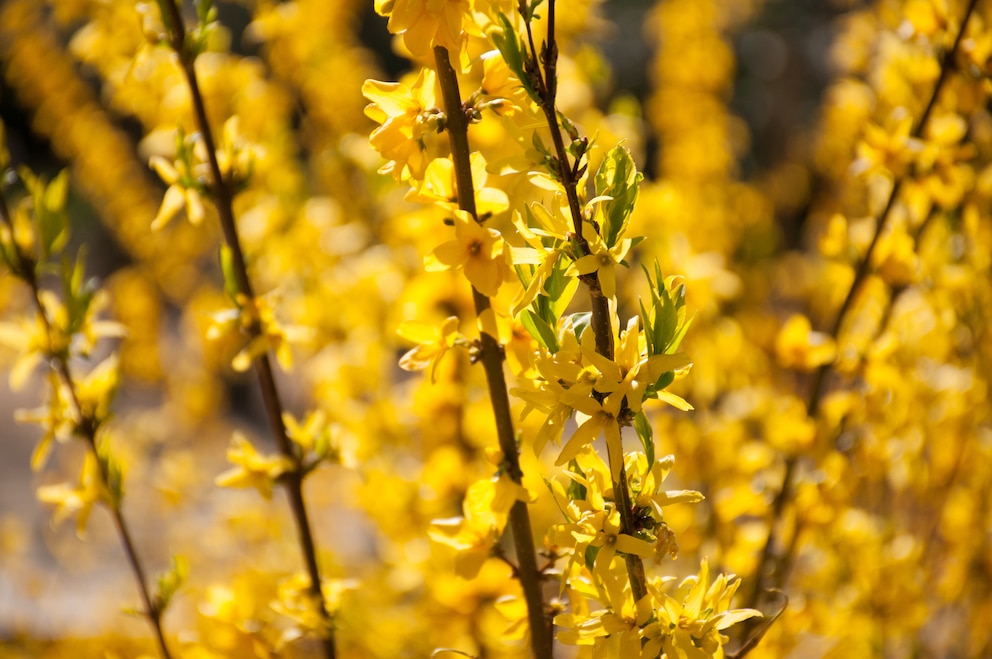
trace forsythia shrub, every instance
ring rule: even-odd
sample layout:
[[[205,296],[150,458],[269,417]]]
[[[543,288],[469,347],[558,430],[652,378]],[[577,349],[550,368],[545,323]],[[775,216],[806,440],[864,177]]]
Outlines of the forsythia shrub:
[[[732,109],[737,39],[776,4],[717,0],[657,0],[642,23],[651,45],[646,96],[609,98],[611,66],[595,45],[609,30],[604,3],[540,0],[324,0],[236,2],[5,0],[0,5],[3,107],[22,106],[35,134],[0,139],[0,364],[9,375],[2,408],[11,428],[0,518],[3,654],[14,657],[669,657],[980,657],[992,654],[992,407],[989,392],[992,237],[992,7],[974,0],[891,0],[836,4],[830,78],[813,125],[778,165],[745,168],[750,136]],[[360,37],[384,27],[405,70],[389,75]],[[41,136],[68,169],[32,172],[24,144]],[[53,522],[43,529],[20,494],[32,481]],[[13,421],[35,425],[33,454],[23,455]],[[83,543],[58,526],[71,518]],[[85,224],[89,204],[103,228]]]

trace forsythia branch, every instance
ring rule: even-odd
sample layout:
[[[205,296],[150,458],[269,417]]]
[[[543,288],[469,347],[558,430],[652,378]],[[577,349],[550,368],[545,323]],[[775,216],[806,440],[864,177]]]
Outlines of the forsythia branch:
[[[231,250],[233,270],[240,292],[250,299],[255,299],[233,212],[231,186],[222,173],[216,153],[216,147],[195,69],[195,55],[186,45],[187,33],[180,10],[175,0],[161,2],[168,12],[167,21],[171,45],[179,57],[192,99],[196,120],[206,148],[211,177],[210,186],[227,247]],[[268,353],[258,356],[254,363],[271,430],[281,453],[292,461],[293,468],[284,474],[282,480],[286,488],[310,582],[310,594],[320,607],[318,611],[327,630],[333,630],[333,621],[329,613],[322,593],[320,572],[317,560],[317,551],[302,490],[304,467],[299,456],[287,434],[283,419],[283,409]],[[336,656],[333,632],[322,639],[325,655],[330,659]],[[256,322],[248,331],[257,337],[262,328]]]
[[[554,31],[555,0],[548,0],[548,40],[543,46],[543,58],[535,48],[529,20],[527,27],[534,73],[532,82],[538,93],[540,106],[550,130],[558,166],[558,175],[565,190],[576,239],[583,255],[590,255],[591,251],[582,230],[583,217],[578,194],[578,167],[571,167],[558,116],[556,101],[556,67],[558,48]],[[589,292],[591,307],[591,327],[594,333],[597,352],[612,361],[614,357],[614,346],[609,299],[603,292],[597,271],[580,277]],[[618,509],[621,517],[621,532],[628,535],[634,532],[633,506],[630,499],[627,474],[623,463],[624,457],[621,450],[619,455],[609,454],[610,463],[616,460],[621,463],[615,489]],[[631,554],[625,555],[634,600],[638,601],[647,595],[647,582],[641,557]]]
[[[120,502],[114,497],[103,500],[110,513],[137,585],[144,609],[142,613],[152,628],[161,656],[165,659],[171,659],[161,623],[162,609],[152,602],[145,571],[130,534],[129,527],[120,508]],[[76,430],[86,443],[88,450],[95,458],[101,486],[106,490],[110,489],[111,476],[108,472],[108,462],[98,457],[97,436],[101,421],[84,411],[68,361],[68,356],[60,350],[47,355],[50,365],[69,394],[68,402],[72,413],[76,420]],[[10,240],[11,255],[16,265],[16,274],[31,290],[31,300],[46,336],[52,337],[52,324],[44,306],[34,263],[23,253],[15,240]],[[15,229],[5,198],[0,189],[0,220],[13,236]]]
[[[527,605],[531,634],[531,646],[536,659],[548,659],[552,657],[553,640],[546,616],[541,586],[542,577],[537,564],[527,504],[517,499],[510,510],[509,517],[517,557],[519,578]],[[447,49],[436,45],[434,52],[439,82],[448,119],[447,127],[455,169],[459,207],[470,214],[477,221],[474,188],[469,158],[468,121],[462,106],[456,73],[451,64]],[[504,467],[515,484],[521,484],[522,477],[503,367],[503,352],[497,338],[484,331],[480,331],[482,347],[481,356],[496,422],[499,445],[504,457]],[[477,317],[491,310],[490,299],[473,286],[473,297]]]

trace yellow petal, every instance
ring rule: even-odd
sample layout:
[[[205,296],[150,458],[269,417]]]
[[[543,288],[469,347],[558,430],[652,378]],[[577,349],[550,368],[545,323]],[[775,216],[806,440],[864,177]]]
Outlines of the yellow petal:
[[[186,200],[183,188],[177,185],[172,185],[167,190],[164,196],[159,210],[151,225],[151,230],[159,230],[168,224],[184,205]]]

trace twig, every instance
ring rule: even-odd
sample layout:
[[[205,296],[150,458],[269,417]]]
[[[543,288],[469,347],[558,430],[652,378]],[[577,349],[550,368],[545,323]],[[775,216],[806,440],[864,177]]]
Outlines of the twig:
[[[143,614],[152,628],[161,656],[165,659],[171,659],[161,623],[162,612],[150,597],[146,574],[130,534],[129,527],[120,508],[120,503],[112,498],[105,503],[110,513],[136,582],[144,609]],[[50,365],[69,394],[70,411],[77,421],[76,430],[83,438],[96,460],[102,487],[109,488],[110,480],[106,463],[99,459],[96,438],[100,425],[98,420],[84,413],[66,355],[60,352],[55,353],[49,352]],[[16,260],[17,274],[28,286],[31,292],[32,301],[47,337],[52,337],[51,323],[41,299],[41,291],[33,262],[23,254],[13,238],[14,226],[4,197],[0,188],[0,218],[11,232],[12,256]]]
[[[509,513],[509,521],[517,557],[519,578],[527,605],[531,634],[531,647],[536,659],[548,659],[552,658],[553,640],[546,615],[541,585],[542,576],[538,568],[527,504],[517,499]],[[444,47],[434,46],[438,78],[447,117],[446,128],[448,132],[455,172],[459,207],[478,221],[470,163],[470,150],[468,140],[468,120],[462,104],[456,73],[451,64],[448,51]],[[495,418],[499,446],[503,454],[503,467],[515,484],[523,481],[503,367],[504,353],[497,338],[480,329],[481,357]],[[472,286],[473,299],[477,317],[491,309],[490,299]]]
[[[293,468],[284,474],[280,481],[285,487],[297,529],[299,542],[310,581],[310,594],[319,605],[319,613],[328,633],[322,638],[325,655],[330,659],[336,656],[333,629],[333,619],[328,611],[322,594],[316,547],[302,491],[304,468],[301,458],[288,436],[283,421],[283,409],[268,353],[264,353],[255,360],[254,365],[270,428],[281,453],[292,461]],[[233,212],[231,186],[222,174],[216,152],[216,147],[195,70],[195,58],[186,46],[186,32],[181,14],[175,0],[168,0],[162,3],[169,11],[168,22],[172,48],[178,54],[191,95],[196,120],[206,148],[211,176],[210,190],[216,208],[226,244],[231,252],[234,272],[239,290],[250,299],[255,299]],[[248,330],[253,337],[258,336],[261,329],[257,321]]]
[[[555,0],[548,0],[548,37],[540,54],[536,51],[530,22],[525,22],[534,65],[530,67],[534,87],[538,92],[540,106],[550,130],[558,166],[558,176],[565,190],[577,243],[584,256],[592,253],[582,232],[583,217],[578,195],[578,168],[569,167],[568,154],[557,115],[556,100],[556,77],[558,48],[555,36]],[[591,307],[591,327],[594,333],[597,352],[612,361],[614,357],[614,342],[609,300],[603,293],[597,272],[579,276],[589,292]],[[634,512],[630,496],[622,452],[619,456],[609,455],[609,461],[620,460],[619,476],[614,486],[615,497],[621,520],[621,533],[631,535],[635,533]],[[634,599],[638,601],[647,595],[646,578],[642,559],[638,555],[626,554],[625,559]],[[540,59],[541,65],[536,64]]]

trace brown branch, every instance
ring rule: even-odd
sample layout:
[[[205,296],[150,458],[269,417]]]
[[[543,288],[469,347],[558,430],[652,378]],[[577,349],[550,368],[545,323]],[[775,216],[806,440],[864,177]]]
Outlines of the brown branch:
[[[588,244],[582,233],[583,216],[578,194],[578,167],[570,166],[556,107],[556,70],[558,51],[554,30],[555,0],[548,0],[548,40],[543,46],[542,54],[536,51],[529,21],[527,25],[528,40],[531,48],[532,76],[531,81],[539,96],[539,104],[550,130],[558,167],[558,177],[565,190],[577,244],[583,255],[591,254]],[[594,333],[597,352],[611,361],[614,357],[614,340],[609,300],[603,293],[597,273],[579,276],[589,292],[591,307],[591,327]],[[615,502],[621,518],[621,533],[631,535],[635,534],[634,511],[630,496],[622,452],[619,456],[608,455],[610,461],[620,460],[619,476],[614,484]],[[648,594],[643,560],[639,556],[627,554],[625,558],[634,600],[638,601]]]
[[[302,490],[304,467],[301,456],[289,438],[283,420],[283,409],[268,352],[255,359],[254,365],[270,428],[281,453],[292,461],[293,468],[282,476],[280,480],[287,492],[305,565],[311,582],[309,592],[319,605],[319,613],[328,633],[322,637],[325,656],[332,659],[336,656],[332,620],[323,597],[316,548]],[[191,95],[195,117],[206,148],[211,177],[210,190],[218,215],[225,242],[231,252],[235,275],[240,292],[254,301],[254,295],[233,212],[231,184],[222,174],[216,152],[216,146],[195,70],[195,55],[186,43],[187,35],[181,14],[175,0],[168,0],[162,3],[169,11],[167,19],[172,48],[178,55]],[[254,339],[263,330],[256,320],[248,331]]]
[[[137,585],[144,609],[143,614],[152,628],[161,656],[165,659],[171,659],[161,623],[162,610],[152,601],[145,571],[130,534],[129,527],[120,508],[120,502],[112,498],[104,503],[111,514],[120,540]],[[76,420],[76,430],[83,438],[96,460],[102,486],[109,491],[110,479],[106,462],[99,459],[97,448],[97,433],[100,427],[99,421],[85,413],[81,405],[66,353],[62,351],[56,352],[49,350],[49,364],[69,394],[69,402],[72,414]],[[52,325],[41,299],[41,290],[33,261],[22,252],[14,237],[15,230],[4,196],[0,188],[0,219],[9,229],[11,236],[11,255],[16,261],[16,276],[26,283],[31,292],[32,302],[43,327],[51,349]]]
[[[762,551],[756,575],[756,580],[749,597],[749,607],[756,609],[763,595],[765,580],[771,577],[775,588],[782,588],[788,576],[788,570],[781,567],[791,563],[796,543],[790,543],[788,554],[778,557],[773,556],[776,542],[775,527],[784,510],[785,503],[791,498],[799,455],[791,455],[786,460],[782,483],[772,505],[772,520],[767,539]],[[835,340],[839,339],[841,330],[852,310],[854,301],[860,293],[870,273],[873,254],[888,224],[905,179],[905,175],[895,179],[885,205],[878,219],[873,237],[865,254],[857,267],[854,279],[838,312],[829,335]],[[911,134],[914,139],[922,137],[941,91],[949,77],[955,63],[955,58],[977,0],[970,0],[962,19],[960,27],[952,46],[941,58],[941,71],[927,104]],[[807,404],[808,417],[817,417],[824,395],[826,378],[834,369],[833,362],[819,366],[814,376]]]
[[[541,585],[542,577],[537,565],[533,536],[526,503],[517,499],[510,511],[509,520],[518,564],[517,571],[527,605],[531,636],[531,647],[536,659],[551,659],[553,651],[553,638],[545,610]],[[468,139],[468,119],[462,104],[456,73],[451,64],[448,51],[439,45],[434,47],[438,78],[447,117],[446,125],[454,164],[459,207],[468,213],[478,222],[470,162],[470,151]],[[512,480],[519,485],[523,481],[503,367],[504,352],[497,338],[480,329],[481,359],[485,374],[496,423],[498,442],[503,455],[503,467]],[[472,286],[473,299],[477,317],[491,309],[490,299]]]

